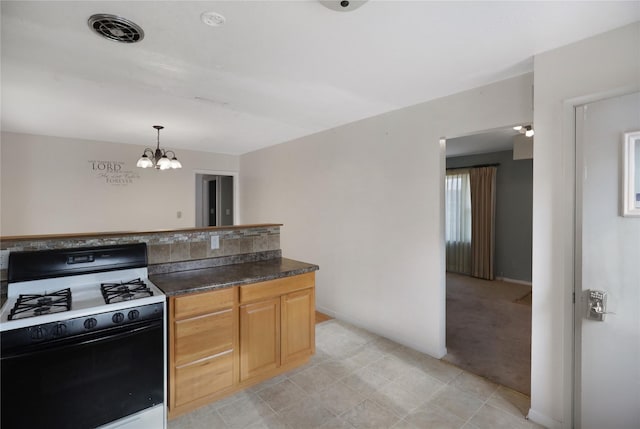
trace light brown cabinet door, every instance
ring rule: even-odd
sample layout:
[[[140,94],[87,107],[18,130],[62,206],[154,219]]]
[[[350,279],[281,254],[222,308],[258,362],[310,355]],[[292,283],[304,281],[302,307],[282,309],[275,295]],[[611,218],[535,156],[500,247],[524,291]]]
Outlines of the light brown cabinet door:
[[[214,355],[233,348],[233,340],[234,336],[233,327],[233,319],[234,315],[232,309],[228,309],[214,313],[175,322],[174,340],[175,352],[175,365],[182,365],[206,357]]]
[[[308,289],[301,291],[292,293],[282,296],[281,318],[282,344],[282,364],[313,354],[315,350],[315,309],[313,289]]]
[[[242,381],[265,372],[273,370],[280,365],[280,297],[246,305],[240,306],[240,377]]]
[[[175,377],[173,381],[175,384],[175,391],[174,406],[177,407],[187,404],[192,401],[202,398],[222,390],[233,386],[233,352],[231,350],[182,366],[177,366],[175,370]]]

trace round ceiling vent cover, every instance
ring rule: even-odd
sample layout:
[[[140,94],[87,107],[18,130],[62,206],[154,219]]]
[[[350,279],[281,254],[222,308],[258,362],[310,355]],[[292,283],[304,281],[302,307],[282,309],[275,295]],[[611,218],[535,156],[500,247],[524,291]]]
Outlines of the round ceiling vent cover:
[[[107,14],[93,14],[88,20],[88,25],[94,32],[107,39],[124,43],[133,43],[141,41],[144,37],[144,32],[140,26],[129,20],[115,15]]]

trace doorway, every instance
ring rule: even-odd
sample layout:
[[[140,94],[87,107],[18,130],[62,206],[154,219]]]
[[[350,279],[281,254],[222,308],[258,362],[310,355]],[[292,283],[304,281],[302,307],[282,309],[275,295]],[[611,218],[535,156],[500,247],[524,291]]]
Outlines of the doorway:
[[[219,226],[228,226],[234,224],[234,200],[235,184],[234,177],[225,175],[202,174],[196,173],[196,227]]]
[[[510,127],[458,138],[446,139],[446,178],[445,204],[446,294],[446,338],[447,354],[443,359],[476,374],[526,395],[530,395],[532,266],[532,230],[533,176],[532,141]],[[471,202],[456,202],[464,193],[470,201],[473,190],[469,182],[470,171],[488,168],[495,169],[493,254],[492,273],[487,275],[472,270],[470,259],[477,259],[477,255],[471,256]],[[462,221],[467,222],[459,227],[459,232],[449,226]]]

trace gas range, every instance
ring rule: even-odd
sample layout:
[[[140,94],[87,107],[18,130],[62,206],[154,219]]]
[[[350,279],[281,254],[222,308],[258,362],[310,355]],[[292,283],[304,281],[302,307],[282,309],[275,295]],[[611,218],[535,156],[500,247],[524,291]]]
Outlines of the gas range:
[[[146,243],[124,245],[17,252],[9,254],[7,300],[0,311],[0,402],[0,427],[61,428],[98,427],[102,429],[131,429],[164,428],[166,424],[166,296],[148,279]],[[38,413],[32,413],[32,403],[38,404]]]
[[[165,294],[147,278],[147,267],[139,268],[45,279],[8,283],[7,301],[0,311],[0,332],[30,326],[62,321],[67,319],[83,317],[106,312],[119,312],[128,313],[127,309],[165,301]]]

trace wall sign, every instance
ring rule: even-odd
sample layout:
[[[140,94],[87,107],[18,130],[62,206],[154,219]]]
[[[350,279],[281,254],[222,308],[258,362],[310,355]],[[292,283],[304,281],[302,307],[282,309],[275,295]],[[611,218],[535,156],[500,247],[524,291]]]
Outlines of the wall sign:
[[[114,161],[90,160],[88,162],[92,172],[95,176],[98,179],[109,185],[120,186],[125,186],[132,183],[140,177],[138,173],[127,169],[124,161]]]

